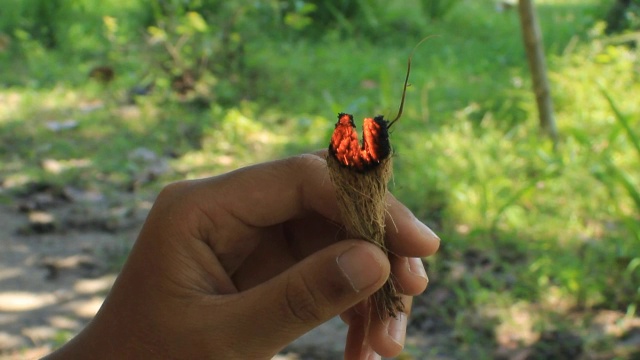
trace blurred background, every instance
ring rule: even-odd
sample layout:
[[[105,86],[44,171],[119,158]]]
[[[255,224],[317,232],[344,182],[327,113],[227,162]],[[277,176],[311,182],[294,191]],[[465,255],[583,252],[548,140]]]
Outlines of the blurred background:
[[[415,51],[403,118],[394,127],[391,138],[395,153],[395,175],[389,189],[443,238],[439,253],[425,261],[431,281],[428,290],[416,300],[403,359],[640,359],[640,48],[640,0],[538,0],[535,4],[541,28],[558,131],[557,145],[540,130],[516,1],[478,0],[308,0],[223,1],[219,0],[3,0],[0,9],[0,359],[38,358],[67,341],[93,316],[114,280],[158,191],[170,181],[219,174],[245,165],[327,147],[338,111],[352,113],[357,120],[379,114],[394,118],[400,100],[408,55],[421,38],[436,34]],[[341,337],[330,347],[313,342],[282,352],[288,359],[340,359]]]

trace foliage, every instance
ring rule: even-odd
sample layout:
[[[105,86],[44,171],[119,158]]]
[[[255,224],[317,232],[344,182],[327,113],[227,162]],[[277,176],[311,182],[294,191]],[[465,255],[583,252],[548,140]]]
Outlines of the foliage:
[[[421,4],[424,11],[428,18],[435,20],[441,19],[449,13],[461,0],[421,0]]]
[[[378,36],[387,28],[381,23],[382,15],[380,2],[376,0],[341,0],[337,1],[317,0],[298,1],[288,0],[280,2],[281,14],[285,25],[307,37],[318,38],[323,36],[329,32],[337,31],[350,36],[357,34],[366,34],[372,37]]]
[[[631,30],[632,31],[636,31],[640,30],[640,1],[636,0],[615,0],[612,4],[605,18],[607,25],[607,32],[613,33]]]

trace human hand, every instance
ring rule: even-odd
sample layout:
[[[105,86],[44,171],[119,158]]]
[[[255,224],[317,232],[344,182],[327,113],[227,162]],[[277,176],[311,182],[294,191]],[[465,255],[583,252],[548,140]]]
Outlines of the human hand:
[[[96,317],[77,337],[53,354],[50,358],[186,358],[253,359],[270,358],[292,341],[318,325],[338,315],[350,326],[344,355],[346,359],[363,359],[398,355],[404,344],[407,314],[400,314],[396,319],[380,317],[368,298],[386,281],[391,270],[408,313],[411,307],[411,297],[424,291],[428,281],[420,257],[432,255],[439,247],[439,239],[392,196],[388,195],[387,244],[393,254],[390,261],[379,248],[363,240],[346,238],[342,230],[333,186],[329,179],[325,159],[309,154],[256,165],[211,178],[173,183],[159,194],[121,273]]]

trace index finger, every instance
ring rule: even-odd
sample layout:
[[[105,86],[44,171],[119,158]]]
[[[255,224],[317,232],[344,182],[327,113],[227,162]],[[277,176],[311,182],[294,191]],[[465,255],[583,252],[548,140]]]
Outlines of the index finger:
[[[328,175],[325,160],[319,156],[311,154],[304,154],[292,157],[242,168],[220,176],[213,178],[216,186],[210,189],[216,193],[211,196],[218,199],[214,205],[222,207],[247,226],[256,227],[266,227],[282,223],[292,219],[301,217],[311,212],[315,212],[332,221],[339,222],[339,214],[333,185]]]
[[[341,220],[334,187],[330,179],[324,153],[316,154],[305,154],[271,162],[250,166],[213,178],[204,180],[205,191],[210,192],[200,199],[210,199],[203,204],[205,213],[219,213],[220,207],[243,225],[252,228],[261,228],[276,225],[314,212],[335,223],[341,223]],[[388,249],[397,255],[419,257],[431,255],[438,249],[439,238],[423,224],[414,217],[412,212],[390,194],[387,195],[387,216],[386,221]],[[335,241],[335,234],[310,234],[310,237],[325,236],[331,241]]]

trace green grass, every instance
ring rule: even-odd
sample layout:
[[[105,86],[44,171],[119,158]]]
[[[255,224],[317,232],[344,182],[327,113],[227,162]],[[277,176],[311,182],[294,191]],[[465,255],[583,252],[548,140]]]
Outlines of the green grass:
[[[419,1],[396,3],[387,9],[372,5],[363,23],[342,24],[312,37],[295,30],[278,28],[260,33],[246,22],[236,30],[244,43],[244,65],[226,77],[224,73],[213,74],[208,84],[214,91],[206,105],[172,96],[167,77],[159,76],[157,91],[123,107],[126,89],[141,79],[147,66],[152,74],[160,73],[145,51],[130,53],[127,49],[147,49],[144,41],[129,30],[116,35],[134,42],[115,47],[101,36],[58,50],[45,49],[34,39],[15,40],[13,52],[0,53],[0,66],[15,64],[14,72],[0,74],[0,179],[13,191],[31,181],[71,182],[124,190],[141,169],[129,155],[139,147],[170,158],[172,171],[141,189],[141,196],[148,196],[172,179],[213,175],[247,164],[326,147],[338,111],[352,112],[357,119],[381,113],[392,118],[397,111],[408,54],[423,36],[436,35],[416,50],[404,116],[394,127],[395,172],[391,190],[419,216],[439,232],[443,240],[441,252],[428,261],[432,288],[426,295],[431,316],[441,318],[446,337],[434,350],[462,359],[474,355],[489,358],[510,333],[521,346],[531,345],[543,331],[568,329],[583,339],[586,352],[624,356],[615,346],[615,335],[591,332],[597,312],[604,309],[634,318],[640,299],[640,176],[639,123],[640,65],[637,51],[604,35],[600,22],[606,8],[601,1],[536,1],[541,21],[561,142],[557,150],[540,132],[516,12],[495,13],[492,1],[459,1],[440,19],[428,20],[419,10]],[[112,61],[119,75],[107,88],[87,80],[86,75],[95,64]],[[70,165],[54,177],[41,164],[48,157]],[[46,127],[49,121],[74,120],[78,126],[55,133]],[[115,1],[106,13],[119,19],[128,12],[142,16],[136,5],[116,11]],[[135,29],[135,19],[122,17],[123,28]],[[448,295],[439,303],[428,295],[443,292]],[[103,56],[98,62],[88,55],[95,50]]]

